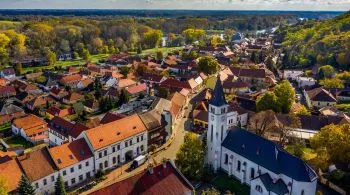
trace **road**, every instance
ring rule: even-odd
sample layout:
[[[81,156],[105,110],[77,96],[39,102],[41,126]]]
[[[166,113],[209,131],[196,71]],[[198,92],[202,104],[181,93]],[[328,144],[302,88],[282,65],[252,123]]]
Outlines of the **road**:
[[[174,136],[172,141],[169,146],[164,147],[164,149],[152,155],[147,162],[142,165],[129,173],[127,170],[132,162],[126,164],[121,167],[117,168],[106,174],[106,179],[91,189],[82,193],[83,194],[88,194],[99,189],[112,184],[116,182],[132,176],[136,174],[145,170],[150,163],[157,164],[161,163],[163,159],[168,159],[175,160],[176,154],[184,141],[184,137],[188,130],[190,129],[191,119],[188,118],[193,106],[192,104],[196,98],[200,93],[196,93],[194,97],[190,99],[189,103],[185,106],[183,106],[188,108],[183,110],[183,118],[178,119],[173,130]],[[167,145],[169,144],[164,144]]]

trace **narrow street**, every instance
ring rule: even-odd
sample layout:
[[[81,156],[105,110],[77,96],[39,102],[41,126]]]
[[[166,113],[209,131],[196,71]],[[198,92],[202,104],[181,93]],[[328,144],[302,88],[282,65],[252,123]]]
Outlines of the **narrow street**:
[[[188,105],[184,105],[188,108],[183,110],[184,113],[182,118],[178,119],[175,126],[173,130],[174,138],[169,146],[158,152],[152,155],[144,164],[129,173],[127,170],[132,162],[126,164],[121,167],[117,168],[106,174],[106,179],[95,186],[91,189],[82,193],[83,194],[88,194],[99,189],[112,184],[116,182],[132,176],[142,171],[147,168],[150,163],[157,164],[161,163],[163,159],[168,159],[175,160],[176,154],[184,141],[184,137],[188,130],[190,129],[191,119],[188,117],[192,109],[192,105],[193,101],[197,96],[200,92],[194,95],[189,101]]]

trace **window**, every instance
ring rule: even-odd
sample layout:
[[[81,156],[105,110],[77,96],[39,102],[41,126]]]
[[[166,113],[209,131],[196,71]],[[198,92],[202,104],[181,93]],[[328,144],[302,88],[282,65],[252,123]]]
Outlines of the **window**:
[[[144,150],[144,146],[142,144],[140,147],[141,152],[145,151]]]
[[[224,134],[223,129],[224,129],[222,124],[221,129],[221,142],[223,139],[223,132]]]
[[[99,158],[102,158],[102,152],[99,152]]]
[[[115,151],[115,146],[113,146],[112,149],[112,153],[116,152]]]
[[[62,174],[63,174],[64,177],[66,174],[66,170],[64,170]]]
[[[54,182],[55,181],[55,177],[53,176],[51,176],[51,181]]]
[[[305,193],[303,189],[301,192],[301,195],[304,195]]]
[[[72,167],[71,169],[70,167],[70,172],[73,173],[74,171],[74,167]]]
[[[130,139],[129,144],[132,145],[132,140],[131,141]]]
[[[126,141],[125,143],[125,147],[128,147],[128,142]]]
[[[47,180],[45,178],[43,181],[43,185],[47,185]]]
[[[137,137],[137,144],[139,141],[139,137]]]
[[[118,154],[117,158],[117,162],[120,163],[120,156]]]
[[[90,178],[91,177],[90,172],[87,172],[86,174],[86,178]]]
[[[237,166],[237,171],[240,171],[241,169],[241,162],[239,160]]]
[[[143,135],[141,135],[141,141],[143,141]]]
[[[117,150],[120,150],[120,144],[117,145]]]
[[[82,165],[80,163],[78,166],[78,169],[82,169]]]
[[[211,139],[210,137],[212,143],[213,139],[213,125],[211,125]]]
[[[87,168],[89,165],[89,161],[85,161],[87,162],[85,164]]]
[[[99,165],[100,170],[101,169],[103,169],[103,164],[101,162]]]
[[[39,184],[37,183],[35,183],[35,187],[38,189],[39,188]]]
[[[251,173],[250,171],[251,175],[250,177],[252,178],[250,179],[253,179],[255,175],[255,171],[254,168],[251,168]]]
[[[255,187],[256,191],[257,191],[261,193],[263,192],[262,187],[259,185],[258,185]]]
[[[79,177],[79,181],[82,181],[83,179],[83,175],[80,175]]]
[[[107,156],[107,150],[104,151],[104,156]]]
[[[71,182],[72,185],[75,184],[75,178],[73,178],[72,177]]]
[[[228,162],[228,154],[225,154],[225,157],[224,164],[226,164],[227,166]]]
[[[211,108],[211,112],[214,113],[215,113],[215,110],[212,106]]]
[[[108,161],[105,161],[104,164],[105,168],[108,167]]]
[[[68,182],[66,182],[68,181],[64,182],[65,187],[67,188],[68,186]]]
[[[116,157],[113,157],[112,159],[112,163],[115,164],[116,162]]]

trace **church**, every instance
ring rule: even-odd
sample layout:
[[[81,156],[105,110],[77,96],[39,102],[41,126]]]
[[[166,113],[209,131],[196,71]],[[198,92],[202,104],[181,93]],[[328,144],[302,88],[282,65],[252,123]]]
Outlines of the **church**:
[[[221,170],[237,179],[243,184],[250,186],[250,195],[316,195],[317,175],[313,169],[302,160],[290,154],[273,142],[250,132],[237,126],[233,127],[228,124],[228,104],[225,97],[221,81],[218,79],[209,104],[209,109],[207,139],[207,163],[213,167],[214,171]]]

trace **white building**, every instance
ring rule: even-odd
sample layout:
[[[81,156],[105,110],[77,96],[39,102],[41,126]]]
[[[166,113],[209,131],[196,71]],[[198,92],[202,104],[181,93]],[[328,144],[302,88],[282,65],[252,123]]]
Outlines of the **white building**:
[[[308,87],[310,86],[314,86],[316,84],[316,80],[314,78],[310,77],[303,77],[299,76],[301,77],[297,77],[296,81],[297,81],[299,89],[300,88]]]
[[[290,80],[296,80],[296,79],[304,74],[304,71],[302,70],[284,70],[283,75],[284,78]]]
[[[82,135],[86,139],[89,146],[94,156],[95,166],[95,170],[105,170],[113,168],[118,166],[142,154],[145,154],[147,150],[147,142],[148,138],[147,133],[147,129],[138,115],[136,114],[130,116],[110,123],[104,124],[92,129],[85,131]]]
[[[314,195],[316,191],[317,177],[315,171],[300,159],[289,154],[274,143],[259,136],[237,127],[229,128],[226,122],[228,117],[228,105],[225,98],[221,82],[216,83],[212,98],[209,103],[209,113],[207,137],[207,163],[213,167],[214,171],[220,169],[239,180],[243,184],[248,184],[251,188],[250,194],[254,195],[257,194],[279,194],[283,195],[287,194],[296,195]]]

